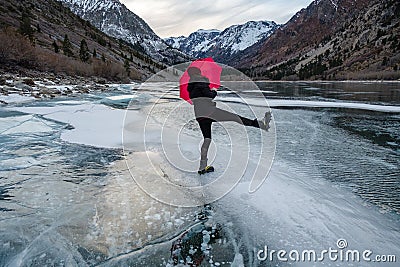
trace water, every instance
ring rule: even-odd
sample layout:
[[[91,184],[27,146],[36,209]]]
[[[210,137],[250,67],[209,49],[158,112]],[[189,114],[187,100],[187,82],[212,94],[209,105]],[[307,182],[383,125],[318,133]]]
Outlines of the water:
[[[265,96],[272,98],[297,99],[308,99],[331,100],[336,100],[373,103],[390,104],[398,105],[400,102],[399,82],[311,82],[279,82],[275,83],[267,82],[257,82],[258,87],[263,91]]]
[[[200,220],[199,215],[205,208],[178,208],[160,203],[143,192],[134,182],[125,163],[119,140],[111,128],[118,127],[111,122],[124,118],[122,110],[129,102],[124,98],[105,98],[135,94],[137,86],[119,86],[107,93],[11,104],[0,108],[0,266],[160,266],[173,265],[171,250],[176,249],[179,236],[186,248],[181,256],[187,257],[189,249],[197,249],[197,255],[191,254],[203,266],[257,266],[288,265],[275,259],[272,263],[257,261],[256,251],[267,244],[277,249],[321,249],[333,246],[338,238],[346,238],[353,247],[375,249],[382,253],[399,253],[400,197],[400,112],[388,112],[343,108],[280,105],[273,110],[277,133],[277,147],[276,156],[270,177],[256,194],[248,194],[246,180],[224,198],[211,204],[207,220]],[[400,106],[400,83],[269,83],[259,82],[259,86],[268,100],[334,102],[356,104],[366,104]],[[153,103],[151,98],[162,93],[161,89],[142,92],[135,99],[139,113]],[[216,143],[223,144],[226,140],[223,127],[213,127]],[[230,92],[222,92],[218,100],[240,109],[241,103],[232,104]],[[186,135],[198,138],[199,130],[194,122],[184,129]],[[178,99],[174,89],[171,95],[164,96],[165,111]],[[105,121],[99,125],[93,122],[97,114]],[[134,159],[141,159],[141,151],[133,151]],[[147,173],[146,167],[138,166],[138,172]],[[104,136],[105,140],[96,140],[96,136]],[[347,266],[346,262],[332,265]],[[299,263],[291,263],[295,266],[304,266]],[[256,141],[249,146],[258,146]]]
[[[276,113],[276,118],[278,122],[278,139],[279,144],[278,156],[303,168],[309,169],[315,166],[319,171],[313,175],[328,179],[342,186],[347,187],[367,201],[376,204],[384,211],[400,212],[400,117],[399,113],[385,113],[354,109],[339,109],[331,108],[312,110],[306,110],[302,108],[288,111],[282,110]],[[276,84],[264,83],[259,84],[261,90],[270,90],[275,93],[264,93],[270,98],[275,98],[328,101],[344,101],[352,103],[365,103],[383,105],[400,105],[400,85],[396,83],[367,83],[344,83],[280,83]],[[294,129],[290,126],[295,121],[300,122],[301,126]]]

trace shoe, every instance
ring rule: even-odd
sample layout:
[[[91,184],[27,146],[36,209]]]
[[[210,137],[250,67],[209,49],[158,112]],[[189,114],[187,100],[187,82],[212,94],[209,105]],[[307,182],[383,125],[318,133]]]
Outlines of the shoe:
[[[201,175],[203,174],[211,172],[214,172],[214,167],[212,166],[206,166],[205,169],[197,171],[199,172],[197,173]]]
[[[269,122],[270,124],[271,118],[271,112],[267,111],[269,112],[266,112],[263,119],[258,121],[260,128],[266,131],[268,131],[268,130],[270,127]]]

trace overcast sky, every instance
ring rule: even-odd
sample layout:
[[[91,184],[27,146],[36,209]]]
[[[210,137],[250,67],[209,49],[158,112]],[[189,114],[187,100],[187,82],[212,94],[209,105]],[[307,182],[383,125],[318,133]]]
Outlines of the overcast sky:
[[[147,22],[154,31],[162,38],[183,35],[187,36],[191,33],[199,29],[217,29],[222,30],[234,24],[241,24],[251,20],[272,20],[278,23],[282,24],[288,21],[296,12],[310,4],[313,0],[199,0],[119,0],[123,3],[133,12],[138,15]]]

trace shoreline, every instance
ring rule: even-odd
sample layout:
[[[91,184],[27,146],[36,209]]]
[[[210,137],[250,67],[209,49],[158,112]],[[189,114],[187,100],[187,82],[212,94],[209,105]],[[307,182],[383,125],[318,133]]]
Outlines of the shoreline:
[[[24,101],[28,100],[43,99],[50,99],[62,97],[78,97],[79,95],[86,94],[106,92],[111,92],[121,85],[126,85],[137,86],[147,81],[137,81],[133,80],[125,81],[116,81],[109,80],[99,77],[94,77],[72,76],[64,74],[56,74],[48,72],[41,72],[35,71],[16,73],[11,71],[5,72],[0,70],[0,106],[5,106],[20,100]],[[376,86],[387,85],[395,85],[400,84],[400,80],[299,80],[295,81],[283,80],[278,81],[270,80],[253,80],[255,84],[279,84],[289,84],[294,86],[307,84],[311,85],[316,84],[331,86],[346,84],[350,86],[359,84]],[[242,81],[234,81],[239,84]]]
[[[70,96],[95,92],[102,92],[112,90],[114,90],[112,84],[134,84],[141,81],[126,81],[126,83],[107,80],[103,78],[93,77],[72,76],[41,72],[37,74],[26,74],[4,73],[0,74],[0,96],[19,95],[23,97],[31,97],[37,99],[54,98],[64,96]],[[9,104],[5,101],[1,100],[0,104]]]

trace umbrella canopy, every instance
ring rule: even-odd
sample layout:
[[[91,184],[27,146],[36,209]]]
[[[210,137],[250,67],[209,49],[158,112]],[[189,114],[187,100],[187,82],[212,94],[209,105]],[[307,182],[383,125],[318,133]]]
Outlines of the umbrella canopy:
[[[200,59],[192,62],[188,68],[193,67],[200,69],[201,75],[209,79],[210,83],[210,89],[220,87],[220,78],[222,70],[222,67],[217,64],[212,58],[207,58],[203,59]],[[190,99],[188,90],[187,90],[190,77],[186,69],[180,80],[180,97],[188,102],[192,105],[192,101]]]

